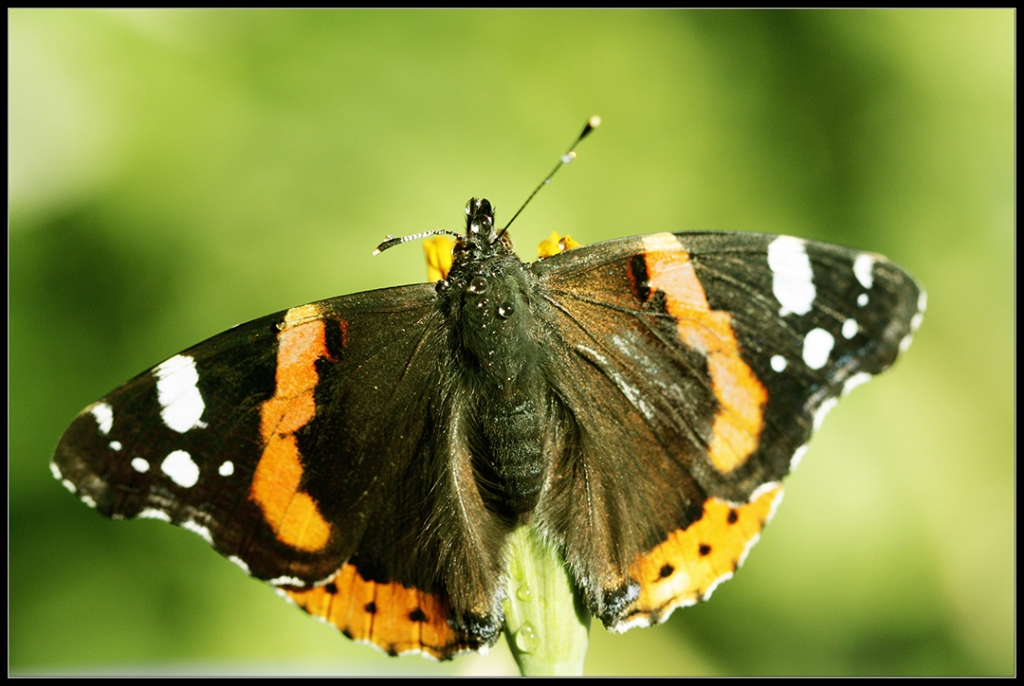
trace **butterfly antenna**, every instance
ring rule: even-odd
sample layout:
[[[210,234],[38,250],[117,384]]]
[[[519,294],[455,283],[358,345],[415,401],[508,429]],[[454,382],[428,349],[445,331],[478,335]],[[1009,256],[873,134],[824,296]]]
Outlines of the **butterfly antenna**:
[[[599,115],[594,115],[588,119],[584,128],[581,133],[571,145],[568,150],[560,159],[558,163],[546,178],[539,184],[511,219],[498,233],[498,237],[502,236],[534,197],[543,187],[551,182],[552,178],[562,166],[571,162],[577,157],[576,153],[574,149],[581,141],[600,125],[601,121]]]
[[[388,235],[384,241],[373,251],[372,255],[375,256],[390,248],[403,243],[421,239],[433,235],[446,234],[458,237],[462,234],[448,230],[439,229],[402,237],[393,237]]]

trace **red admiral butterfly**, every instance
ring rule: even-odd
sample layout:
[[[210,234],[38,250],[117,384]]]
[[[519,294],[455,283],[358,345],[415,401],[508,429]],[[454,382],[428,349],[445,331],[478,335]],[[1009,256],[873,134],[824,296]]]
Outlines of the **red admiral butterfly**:
[[[52,464],[54,475],[85,502],[112,519],[157,518],[190,529],[247,572],[353,638],[395,653],[418,652],[441,659],[494,644],[503,621],[504,550],[514,528],[529,523],[560,550],[583,605],[616,631],[663,622],[675,608],[705,600],[743,561],[781,497],[780,480],[799,463],[811,435],[841,396],[891,365],[921,323],[926,295],[907,273],[880,255],[789,237],[741,233],[658,233],[569,249],[528,265],[520,261],[487,200],[471,199],[447,277],[431,283],[347,295],[294,308],[232,328],[148,370],[84,410],[61,439]]]

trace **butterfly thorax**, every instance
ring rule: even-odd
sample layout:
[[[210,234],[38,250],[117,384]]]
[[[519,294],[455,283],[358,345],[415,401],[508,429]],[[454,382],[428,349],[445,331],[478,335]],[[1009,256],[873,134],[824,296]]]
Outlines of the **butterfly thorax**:
[[[467,205],[467,232],[456,244],[452,269],[439,291],[439,304],[447,320],[455,323],[449,333],[456,373],[463,377],[467,397],[454,400],[468,405],[470,443],[478,486],[490,510],[513,523],[526,517],[537,504],[545,472],[543,443],[547,386],[542,370],[542,348],[533,330],[536,326],[528,295],[534,289],[533,274],[512,251],[511,238],[505,233],[497,234],[493,227],[493,213],[488,200],[472,199]]]

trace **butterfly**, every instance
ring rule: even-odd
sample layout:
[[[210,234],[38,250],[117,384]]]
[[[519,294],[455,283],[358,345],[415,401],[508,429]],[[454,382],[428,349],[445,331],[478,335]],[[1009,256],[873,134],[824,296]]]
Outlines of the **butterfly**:
[[[537,262],[522,263],[487,200],[472,198],[444,277],[429,283],[362,292],[307,304],[239,325],[155,365],[81,412],[61,438],[51,465],[55,477],[92,508],[113,519],[157,518],[193,531],[249,574],[349,636],[395,654],[414,652],[441,659],[493,645],[502,629],[506,546],[516,528],[531,525],[560,552],[582,604],[614,632],[664,621],[675,608],[702,601],[741,564],[782,496],[781,480],[798,465],[813,432],[842,395],[889,367],[909,345],[926,307],[926,294],[909,274],[880,255],[792,237],[730,232],[656,233],[578,247],[566,241]]]

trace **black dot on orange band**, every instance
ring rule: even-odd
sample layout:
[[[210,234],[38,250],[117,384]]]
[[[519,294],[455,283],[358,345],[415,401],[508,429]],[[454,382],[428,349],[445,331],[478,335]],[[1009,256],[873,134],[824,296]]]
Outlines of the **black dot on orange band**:
[[[727,518],[727,522],[732,525],[738,521],[738,512],[734,509],[730,509]]]
[[[366,612],[370,614],[374,614],[378,611],[375,603],[376,602],[372,601],[367,603],[364,608]]]
[[[711,551],[711,546],[707,544],[701,544],[699,547],[699,553],[702,557],[708,555]]]
[[[338,588],[336,584],[331,582],[324,586],[325,591],[332,596],[338,592]]]
[[[674,572],[674,568],[671,564],[666,564],[662,566],[659,573],[661,578],[664,578],[669,576]]]
[[[409,619],[414,622],[423,622],[427,620],[427,616],[419,607],[409,613]]]

